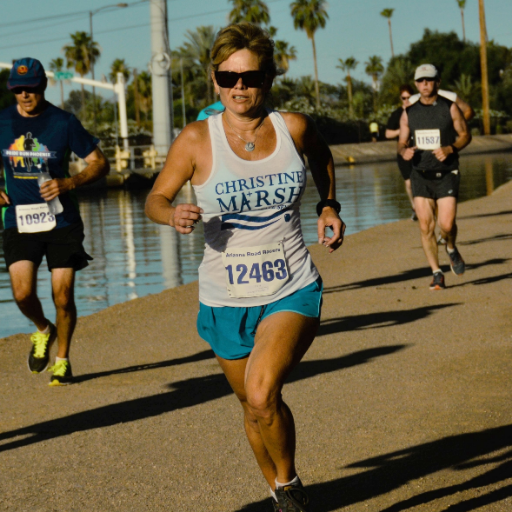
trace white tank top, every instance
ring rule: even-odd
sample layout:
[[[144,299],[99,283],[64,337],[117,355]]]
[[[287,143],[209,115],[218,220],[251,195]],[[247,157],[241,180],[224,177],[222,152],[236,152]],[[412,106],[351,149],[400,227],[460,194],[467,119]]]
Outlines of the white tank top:
[[[212,115],[208,119],[213,161],[211,173],[205,183],[194,187],[199,206],[204,210],[203,216],[205,239],[205,253],[199,269],[199,299],[203,304],[214,307],[248,307],[269,304],[289,295],[315,281],[320,276],[303,241],[299,209],[307,178],[304,163],[298,153],[282,116],[276,112],[270,112],[269,116],[276,133],[276,147],[273,153],[264,159],[256,161],[246,161],[236,155],[230,147],[223,128],[222,114]],[[257,290],[261,287],[281,287],[273,292],[266,291],[257,296],[243,296],[233,288]]]

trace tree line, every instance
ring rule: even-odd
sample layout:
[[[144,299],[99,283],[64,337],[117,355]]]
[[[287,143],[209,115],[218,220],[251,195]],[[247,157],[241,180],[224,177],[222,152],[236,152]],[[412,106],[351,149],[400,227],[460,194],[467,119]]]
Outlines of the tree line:
[[[326,0],[294,0],[289,6],[296,30],[304,31],[311,43],[313,58],[312,74],[298,78],[287,77],[291,63],[298,57],[296,48],[278,37],[278,29],[271,24],[270,10],[264,0],[228,0],[231,6],[229,17],[230,22],[248,21],[264,27],[274,40],[276,64],[280,72],[274,83],[268,105],[276,109],[299,111],[312,115],[317,121],[324,135],[330,143],[368,140],[367,125],[372,119],[384,125],[392,110],[399,104],[399,87],[407,83],[413,86],[414,68],[423,63],[432,63],[440,70],[443,88],[455,91],[475,108],[478,114],[471,127],[475,133],[480,129],[481,115],[481,103],[479,45],[465,39],[464,12],[466,0],[456,0],[461,14],[463,39],[454,32],[443,33],[426,29],[421,40],[411,44],[407,52],[395,56],[391,21],[395,9],[383,9],[380,13],[388,22],[392,57],[386,65],[380,55],[372,55],[362,64],[352,56],[340,56],[336,67],[340,72],[338,84],[330,84],[320,80],[318,73],[315,38],[319,30],[325,27],[329,19]],[[219,28],[209,25],[186,31],[184,43],[171,52],[173,94],[174,124],[179,128],[194,120],[201,109],[215,101],[210,74],[210,51]],[[488,44],[488,60],[493,128],[495,132],[512,132],[512,50],[491,40]],[[123,73],[127,85],[127,104],[130,134],[151,133],[151,74],[131,68],[125,59],[119,58],[112,62],[107,80],[115,83],[117,72]],[[82,86],[80,91],[71,91],[65,100],[64,93],[65,82],[59,81],[62,107],[76,114],[90,130],[95,111],[97,135],[112,139],[116,132],[116,105],[112,98],[95,97]],[[50,60],[49,69],[56,72],[71,69],[82,77],[87,75],[101,56],[101,47],[85,32],[70,34],[71,42],[62,48],[63,56]],[[370,83],[354,79],[353,75],[362,65]]]

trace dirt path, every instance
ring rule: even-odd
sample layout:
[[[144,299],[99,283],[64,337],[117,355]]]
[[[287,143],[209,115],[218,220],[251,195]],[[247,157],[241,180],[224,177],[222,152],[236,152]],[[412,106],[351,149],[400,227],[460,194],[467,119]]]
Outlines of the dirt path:
[[[312,512],[342,511],[512,511],[512,305],[512,186],[511,182],[490,196],[460,205],[460,249],[469,267],[462,279],[447,273],[447,291],[429,292],[430,276],[420,244],[417,224],[406,221],[381,226],[348,237],[342,250],[330,257],[319,247],[311,248],[326,285],[322,326],[317,340],[285,388],[285,396],[297,419],[299,473],[311,492]],[[71,360],[79,382],[67,388],[48,388],[48,375],[34,376],[27,371],[25,361],[29,346],[26,334],[0,339],[0,511],[172,511],[260,511],[269,506],[267,490],[243,434],[241,411],[206,344],[196,335],[197,284],[193,284],[109,308],[79,321]]]

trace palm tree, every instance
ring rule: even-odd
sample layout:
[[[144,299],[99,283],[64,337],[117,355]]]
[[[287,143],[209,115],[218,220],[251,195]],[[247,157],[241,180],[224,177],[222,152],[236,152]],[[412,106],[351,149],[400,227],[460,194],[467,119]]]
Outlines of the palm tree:
[[[382,62],[382,58],[379,56],[370,56],[368,61],[365,64],[365,72],[372,77],[373,98],[374,108],[374,112],[376,112],[376,99],[380,84],[379,83],[379,76],[383,73],[384,69]]]
[[[51,60],[49,65],[49,69],[55,73],[62,72],[64,69],[64,60],[59,57]],[[61,100],[61,108],[64,109],[64,99],[63,84],[63,80],[58,80],[60,86]],[[53,79],[52,84],[57,82],[58,81]]]
[[[145,71],[143,71],[137,75],[137,85],[141,111],[144,112],[145,121],[146,125],[148,121],[148,114],[151,108],[152,104],[152,81],[151,74]]]
[[[463,40],[464,42],[466,41],[465,30],[464,11],[466,4],[466,0],[456,0],[457,3],[461,13],[462,25],[463,36]]]
[[[115,84],[117,81],[117,73],[120,72],[122,73],[126,82],[128,82],[129,78],[131,74],[131,70],[126,63],[125,59],[121,59],[117,58],[112,62],[111,67],[111,71],[109,74],[109,78],[111,82]]]
[[[384,17],[388,19],[389,31],[390,34],[391,52],[393,58],[394,56],[393,42],[392,35],[391,18],[393,14],[394,10],[395,9],[393,9],[388,8],[383,10],[380,14]]]
[[[229,14],[229,21],[232,23],[238,23],[241,21],[246,21],[258,25],[270,23],[270,18],[268,6],[261,0],[228,0],[233,4],[233,8]]]
[[[97,43],[93,41],[88,33],[78,31],[73,34],[69,34],[72,40],[72,45],[65,45],[62,50],[67,61],[66,68],[74,68],[75,72],[83,76],[90,72],[91,68],[91,64],[96,63],[101,54],[101,51]],[[85,96],[84,87],[82,83],[81,88],[82,110],[82,116],[85,116]]]
[[[329,17],[326,10],[327,4],[325,0],[294,0],[291,5],[291,14],[294,20],[294,25],[295,29],[305,30],[308,38],[312,41],[315,77],[316,103],[316,108],[320,110],[320,96],[318,75],[316,49],[314,36],[316,31],[319,27],[324,28]]]
[[[288,42],[280,40],[274,40],[274,58],[277,68],[282,70],[284,75],[289,69],[289,61],[297,59],[297,52],[295,46],[289,46]]]
[[[352,119],[354,115],[353,107],[352,86],[351,74],[349,73],[356,68],[359,62],[353,57],[348,57],[345,61],[342,59],[338,59],[340,63],[336,67],[347,73],[346,74],[346,78],[348,95],[349,111],[349,115]]]
[[[471,76],[465,74],[461,74],[459,80],[454,82],[453,90],[457,93],[458,96],[464,99],[468,102],[470,102],[472,97],[474,93],[478,88],[478,84],[474,84],[472,81]]]
[[[193,30],[187,30],[186,35],[187,40],[182,47],[179,47],[176,53],[177,56],[183,58],[183,68],[194,71],[198,75],[197,78],[206,84],[207,94],[207,104],[213,103],[213,96],[210,72],[210,53],[216,36],[216,32],[213,26],[200,26]]]

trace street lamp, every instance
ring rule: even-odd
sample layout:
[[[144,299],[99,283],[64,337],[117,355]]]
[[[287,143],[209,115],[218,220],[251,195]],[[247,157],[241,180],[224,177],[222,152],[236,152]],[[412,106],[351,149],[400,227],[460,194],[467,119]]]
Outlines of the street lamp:
[[[89,11],[90,31],[91,44],[94,42],[93,37],[93,16],[104,9],[109,9],[124,8],[128,7],[128,3],[119,3],[117,4],[112,4],[104,6],[92,11]],[[93,84],[93,120],[94,134],[96,134],[96,116],[95,93],[95,87]],[[94,67],[94,58],[91,62],[92,79],[95,80]]]

